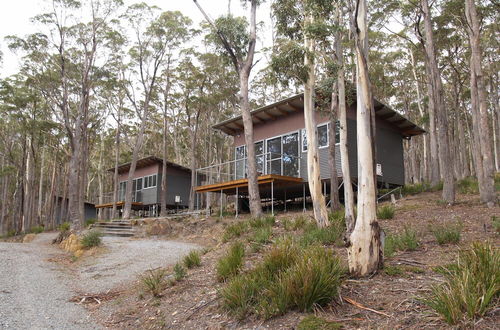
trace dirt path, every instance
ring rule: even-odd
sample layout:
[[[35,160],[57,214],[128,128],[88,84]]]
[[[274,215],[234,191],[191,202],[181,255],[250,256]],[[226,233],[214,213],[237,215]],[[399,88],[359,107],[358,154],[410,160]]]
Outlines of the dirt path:
[[[8,243],[0,242],[0,329],[100,329],[101,327],[93,322],[84,308],[68,301],[74,294],[71,289],[71,276],[62,271],[62,266],[46,260],[62,252],[49,243],[57,234],[50,233],[37,235],[34,241],[26,244],[18,243]]]

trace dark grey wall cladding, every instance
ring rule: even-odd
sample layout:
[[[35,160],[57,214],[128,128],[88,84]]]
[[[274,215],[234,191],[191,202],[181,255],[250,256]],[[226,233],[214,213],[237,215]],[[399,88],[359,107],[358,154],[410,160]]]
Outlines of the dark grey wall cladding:
[[[404,185],[404,171],[403,148],[402,138],[400,134],[391,130],[377,127],[376,133],[377,163],[382,164],[382,172],[383,176],[377,178],[381,182],[386,182],[392,184]],[[348,120],[348,147],[350,162],[351,177],[357,177],[357,148],[356,121],[352,120]],[[321,178],[326,179],[330,178],[330,172],[328,164],[328,148],[319,148]],[[307,181],[307,153],[302,151],[300,165],[300,177]],[[341,161],[339,145],[336,145],[336,163],[338,176],[341,176]]]
[[[181,197],[181,201],[180,206],[188,206],[189,200],[190,187],[191,179],[189,175],[171,175],[167,174],[167,205],[175,205],[175,196],[177,195]]]
[[[146,205],[149,204],[154,204],[158,202],[158,191],[160,184],[161,183],[157,182],[157,186],[144,189],[141,190],[142,199],[142,203]]]

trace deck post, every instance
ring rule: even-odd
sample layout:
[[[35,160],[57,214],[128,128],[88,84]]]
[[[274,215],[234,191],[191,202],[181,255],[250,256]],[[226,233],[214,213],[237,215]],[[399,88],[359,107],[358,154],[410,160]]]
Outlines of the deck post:
[[[303,212],[306,212],[305,195],[305,183],[303,183]]]
[[[285,187],[284,192],[284,209],[285,213],[287,210],[286,205],[287,207],[287,199],[286,192],[287,192]]]
[[[223,201],[223,191],[221,188],[220,197],[221,195],[220,200],[220,216],[222,219],[223,215],[223,209],[222,205]]]
[[[238,206],[239,196],[238,187],[236,187],[236,194],[235,209],[235,218],[239,217],[238,216],[238,212],[239,204]]]
[[[271,212],[274,217],[274,181],[271,181]]]

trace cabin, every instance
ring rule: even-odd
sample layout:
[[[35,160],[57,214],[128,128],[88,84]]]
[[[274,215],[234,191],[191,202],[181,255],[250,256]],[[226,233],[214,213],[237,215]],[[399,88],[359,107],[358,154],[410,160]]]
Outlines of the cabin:
[[[163,163],[163,159],[153,156],[138,159],[132,182],[132,209],[139,212],[142,216],[155,216],[159,214],[162,189],[161,186]],[[172,209],[187,208],[189,201],[189,196],[191,188],[191,170],[173,162],[167,161],[167,167],[166,171],[167,179],[167,208]],[[127,182],[131,163],[129,162],[118,166],[118,178],[119,186],[118,193],[117,208],[121,211],[125,203],[125,195]],[[96,209],[109,209],[113,207],[113,192],[107,192],[104,197],[104,203],[96,205]],[[113,174],[116,169],[112,168],[107,171]]]
[[[284,202],[285,208],[288,200],[298,197],[305,197],[309,194],[307,182],[307,141],[305,131],[303,108],[303,94],[299,94],[254,110],[250,113],[253,119],[259,190],[262,198],[274,205],[276,201]],[[414,136],[422,134],[426,131],[383,103],[373,100],[376,117],[376,149],[377,179],[379,187],[389,188],[404,185],[405,180],[403,146],[403,139],[410,139]],[[242,117],[238,116],[217,124],[213,128],[233,137],[234,158],[230,162],[197,169],[198,174],[203,174],[205,180],[197,183],[195,190],[198,194],[213,192],[229,195],[234,195],[238,198],[246,198],[248,194],[248,181],[246,177],[246,169],[247,159]],[[335,141],[328,140],[330,127],[328,113],[315,111],[317,127],[321,177],[325,196],[328,196],[331,175],[338,175],[340,188],[343,184],[342,177],[338,127]],[[348,105],[347,116],[348,149],[350,170],[354,187],[356,190],[357,178],[356,104]],[[332,174],[329,168],[329,143],[336,143],[336,173]]]

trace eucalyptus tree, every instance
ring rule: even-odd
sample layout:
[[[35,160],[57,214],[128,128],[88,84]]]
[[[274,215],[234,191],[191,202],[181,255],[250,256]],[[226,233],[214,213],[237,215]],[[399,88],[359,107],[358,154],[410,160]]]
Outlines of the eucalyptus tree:
[[[256,9],[262,0],[242,0],[245,4],[250,2],[250,24],[248,33],[246,32],[248,24],[244,18],[233,17],[230,13],[226,16],[218,18],[215,22],[208,16],[196,0],[193,0],[200,10],[211,27],[212,33],[211,40],[213,41],[228,54],[231,61],[239,77],[240,87],[240,101],[239,103],[243,121],[246,150],[248,159],[247,166],[248,187],[249,195],[250,210],[253,217],[258,217],[262,215],[262,210],[257,178],[257,169],[254,140],[253,131],[253,123],[250,111],[249,94],[249,77],[254,64],[254,57],[257,38],[256,27]]]
[[[138,157],[143,145],[146,126],[151,112],[152,101],[155,96],[155,88],[163,67],[170,51],[188,37],[187,31],[192,21],[178,12],[170,12],[158,13],[159,8],[142,3],[130,6],[122,17],[127,21],[135,36],[129,51],[130,61],[127,65],[126,87],[125,89],[127,96],[135,111],[139,121],[139,127],[134,143],[131,163],[126,186],[124,211],[123,218],[128,219],[130,215],[132,202],[132,182],[137,163]]]

